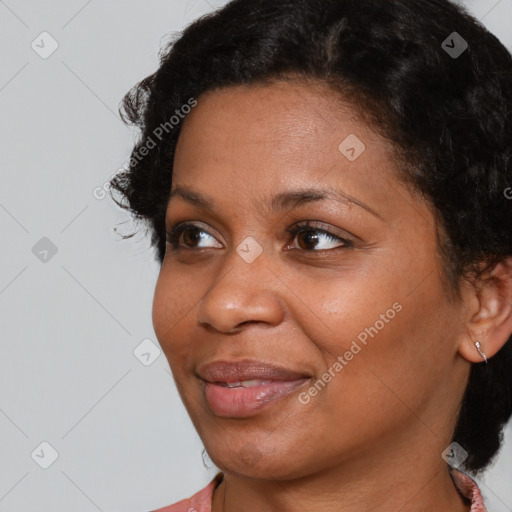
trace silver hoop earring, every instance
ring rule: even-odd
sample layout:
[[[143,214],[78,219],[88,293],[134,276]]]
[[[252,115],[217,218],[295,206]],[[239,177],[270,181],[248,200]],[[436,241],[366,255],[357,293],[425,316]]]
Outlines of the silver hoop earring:
[[[483,351],[482,351],[480,342],[478,341],[476,341],[475,344],[476,347],[478,352],[480,355],[484,360],[487,365],[488,360],[487,357]]]

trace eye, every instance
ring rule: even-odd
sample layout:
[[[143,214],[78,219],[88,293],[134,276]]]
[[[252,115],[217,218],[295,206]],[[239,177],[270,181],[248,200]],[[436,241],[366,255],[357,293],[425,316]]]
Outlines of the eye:
[[[199,246],[194,246],[194,244],[205,240],[209,237],[214,240],[215,240],[208,232],[197,225],[188,223],[180,224],[173,227],[167,234],[166,239],[171,245],[174,250],[178,250],[184,248],[190,249],[199,248],[204,248]],[[182,244],[182,237],[184,242]]]
[[[308,222],[294,226],[286,231],[293,237],[293,240],[298,239],[300,247],[302,250],[310,252],[316,252],[353,247],[353,243],[349,240],[340,237],[325,229],[318,228],[313,222],[309,221]]]
[[[353,242],[338,236],[325,229],[318,228],[311,220],[305,223],[296,225],[285,231],[292,236],[292,240],[299,239],[299,249],[309,252],[316,252],[353,247]],[[175,225],[167,234],[166,239],[171,245],[174,250],[187,249],[198,249],[212,247],[195,245],[202,241],[206,241],[210,238],[215,241],[215,238],[198,225],[189,223]]]

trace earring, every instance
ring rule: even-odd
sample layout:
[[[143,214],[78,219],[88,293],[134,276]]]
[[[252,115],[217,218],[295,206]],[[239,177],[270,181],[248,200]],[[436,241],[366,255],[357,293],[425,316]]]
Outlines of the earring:
[[[480,355],[484,360],[487,365],[488,360],[486,355],[485,354],[481,349],[481,345],[479,341],[476,341],[475,344],[477,350]]]

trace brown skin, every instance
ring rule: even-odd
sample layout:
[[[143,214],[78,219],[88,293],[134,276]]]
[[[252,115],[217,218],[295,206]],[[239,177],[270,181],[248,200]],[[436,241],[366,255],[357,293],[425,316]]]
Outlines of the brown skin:
[[[203,238],[194,238],[195,230],[182,234],[178,252],[168,246],[155,291],[153,310],[154,330],[169,362],[182,400],[212,460],[226,474],[213,499],[213,512],[307,512],[430,511],[462,512],[469,510],[454,487],[441,453],[449,445],[472,362],[482,361],[472,342],[479,338],[488,357],[496,353],[512,332],[510,268],[500,267],[505,285],[475,289],[463,281],[461,301],[452,300],[443,287],[443,272],[437,253],[434,215],[427,203],[400,183],[390,145],[324,85],[294,81],[223,89],[205,94],[184,123],[177,148],[172,187],[188,186],[210,197],[217,207],[209,213],[176,196],[168,203],[166,229],[185,221],[200,225]],[[403,307],[308,404],[300,403],[297,392],[243,419],[216,417],[207,406],[196,370],[201,365],[218,359],[260,359],[313,375],[304,392],[327,372],[363,330],[374,325],[396,301]],[[326,199],[271,213],[263,205],[278,192],[323,186],[350,195],[377,213],[352,203]],[[285,232],[294,222],[319,221],[322,228],[353,241],[353,248],[316,231],[292,236]],[[352,163],[337,148],[349,134],[356,134],[367,147],[363,154]],[[263,253],[249,265],[235,250],[250,235],[263,247]]]

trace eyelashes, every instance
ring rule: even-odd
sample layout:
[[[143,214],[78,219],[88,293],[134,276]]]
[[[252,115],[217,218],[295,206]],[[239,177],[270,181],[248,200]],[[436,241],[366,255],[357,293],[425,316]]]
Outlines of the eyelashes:
[[[297,250],[312,253],[331,251],[339,249],[345,249],[353,247],[354,243],[350,240],[343,238],[320,226],[325,226],[324,224],[311,221],[301,223],[297,224],[286,230],[289,235],[292,243],[299,235],[308,235],[309,239],[305,242],[306,248],[298,247],[291,247],[292,250]],[[190,251],[211,248],[209,247],[192,247],[186,244],[183,244],[182,235],[185,240],[188,236],[188,244],[200,243],[209,237],[216,240],[207,230],[198,225],[191,223],[184,223],[174,226],[166,235],[166,240],[174,251]],[[310,244],[324,245],[320,250],[314,248],[313,249],[306,247]],[[334,245],[334,247],[326,248],[324,240],[328,240],[327,245]]]
[[[171,229],[167,234],[167,242],[169,242],[173,250],[180,250],[184,247],[181,244],[181,234],[189,232],[194,232],[205,233],[214,238],[209,232],[197,225],[189,223],[182,223],[184,224],[179,224]],[[187,249],[195,249],[193,248],[184,246]],[[203,236],[198,238],[204,238]]]

